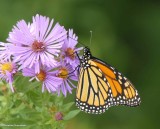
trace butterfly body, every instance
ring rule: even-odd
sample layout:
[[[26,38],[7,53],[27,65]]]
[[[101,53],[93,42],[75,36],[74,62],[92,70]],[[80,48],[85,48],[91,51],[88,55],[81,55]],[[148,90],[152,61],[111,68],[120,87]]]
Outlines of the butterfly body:
[[[82,57],[82,59],[80,59],[79,78],[77,89],[76,98],[76,105],[83,111],[94,114],[100,114],[106,111],[109,107],[114,106],[120,105],[133,106],[131,107],[138,106],[140,103],[140,98],[138,94],[138,91],[136,90],[131,82],[116,69],[108,64],[104,62],[99,59],[92,56],[90,51],[88,47],[84,47],[84,53]]]

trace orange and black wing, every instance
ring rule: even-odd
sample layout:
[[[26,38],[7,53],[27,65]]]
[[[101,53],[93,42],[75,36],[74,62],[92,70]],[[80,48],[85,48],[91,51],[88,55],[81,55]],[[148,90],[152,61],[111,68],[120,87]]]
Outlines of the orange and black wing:
[[[114,68],[100,60],[96,58],[94,58],[88,61],[88,63],[89,67],[86,68],[80,67],[80,71],[78,84],[76,96],[76,105],[83,111],[88,112],[86,113],[99,114],[105,112],[109,107],[117,105],[138,106],[140,103],[140,98],[137,91],[134,87],[130,81]]]
[[[88,112],[86,113],[99,114],[105,112],[105,110],[110,106],[109,102],[107,105],[106,102],[106,101],[112,99],[111,89],[107,83],[107,81],[103,73],[98,69],[96,64],[92,61],[90,60],[88,61],[89,67],[86,68],[80,67],[80,71],[78,84],[77,88],[76,99],[76,105],[83,111]]]
[[[101,69],[101,70],[105,76],[107,80],[107,84],[110,86],[112,93],[112,105],[123,105],[132,106],[130,107],[138,106],[140,103],[141,102],[140,99],[138,92],[130,81],[123,75],[119,71],[108,64],[96,58],[92,60],[94,61],[94,62],[97,66],[97,68]]]

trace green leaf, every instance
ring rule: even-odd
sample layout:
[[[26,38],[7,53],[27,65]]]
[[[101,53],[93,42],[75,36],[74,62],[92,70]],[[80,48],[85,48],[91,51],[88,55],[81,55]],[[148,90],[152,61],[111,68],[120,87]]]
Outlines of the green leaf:
[[[13,114],[18,114],[21,109],[22,111],[25,107],[25,105],[26,104],[22,103],[21,104],[14,108],[10,109],[10,112],[13,116]]]
[[[64,120],[68,120],[71,119],[77,115],[80,111],[79,109],[77,110],[75,110],[71,111],[63,117]]]
[[[63,105],[63,101],[64,97],[61,93],[60,96],[55,96],[55,100],[54,101],[57,106],[62,106]]]
[[[25,77],[18,76],[18,78],[17,76],[14,82],[15,86],[18,91],[25,91],[25,90],[28,86],[30,82],[29,83],[29,78]]]
[[[65,104],[60,107],[60,111],[66,112],[73,106],[74,102],[70,102],[70,103]]]
[[[32,81],[32,83],[31,81],[27,87],[29,87],[24,91],[26,92],[30,90],[38,90],[41,94],[42,92],[42,88],[41,90],[42,85],[41,87],[42,84],[40,82],[36,81]]]
[[[43,93],[40,94],[33,90],[34,91],[31,91],[27,92],[28,99],[30,99],[34,104],[38,106],[42,106],[42,95],[41,94]]]
[[[26,92],[33,89],[36,90],[36,87],[41,85],[40,82],[36,81],[34,81],[30,82],[28,77],[23,77],[19,76],[15,78],[14,84],[16,88],[17,92],[18,91]]]

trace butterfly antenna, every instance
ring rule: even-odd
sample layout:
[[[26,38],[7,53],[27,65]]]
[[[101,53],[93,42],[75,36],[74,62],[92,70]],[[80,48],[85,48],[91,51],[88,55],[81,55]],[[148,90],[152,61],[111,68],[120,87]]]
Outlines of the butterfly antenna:
[[[90,41],[89,46],[91,47],[92,35],[92,31],[90,29]]]

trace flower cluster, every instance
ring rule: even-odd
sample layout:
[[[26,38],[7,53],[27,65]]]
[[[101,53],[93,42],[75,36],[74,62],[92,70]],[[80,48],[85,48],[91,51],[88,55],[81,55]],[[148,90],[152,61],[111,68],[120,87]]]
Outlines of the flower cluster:
[[[32,23],[28,23],[23,20],[20,21],[14,26],[7,39],[7,43],[0,42],[0,78],[6,80],[10,85],[12,92],[14,92],[13,84],[14,78],[17,72],[22,72],[23,77],[30,77],[30,82],[34,79],[42,83],[42,93],[45,89],[49,92],[53,93],[57,92],[59,94],[61,91],[66,97],[67,92],[71,93],[74,86],[73,81],[77,81],[76,68],[79,64],[79,60],[76,55],[82,48],[77,48],[76,46],[78,42],[78,37],[74,34],[72,29],[67,30],[57,22],[54,26],[53,24],[55,20],[51,19],[51,20],[47,17],[36,14],[38,15],[32,17]]]

